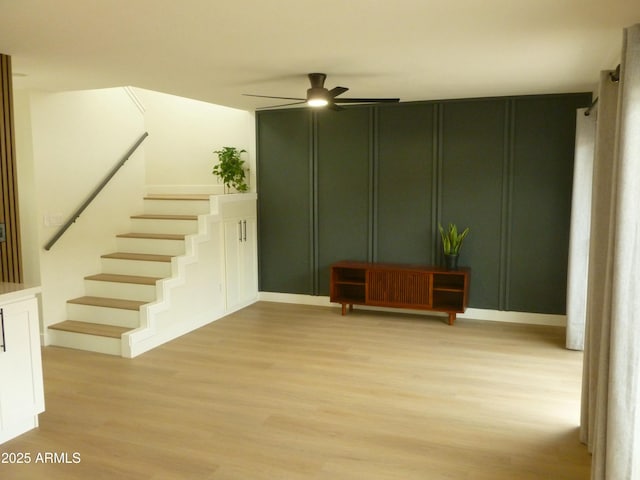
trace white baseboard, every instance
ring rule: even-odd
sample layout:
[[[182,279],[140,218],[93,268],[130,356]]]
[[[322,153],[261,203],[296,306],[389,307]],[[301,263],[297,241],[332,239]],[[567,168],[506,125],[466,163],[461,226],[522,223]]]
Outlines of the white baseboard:
[[[566,315],[546,314],[527,312],[505,311],[472,308],[468,308],[464,314],[458,314],[456,318],[463,319],[468,319],[514,323],[553,326],[566,326]],[[339,304],[331,303],[328,296],[318,296],[295,294],[267,292],[259,292],[259,300],[264,301],[331,307],[332,306],[338,308]],[[406,309],[397,309],[367,306],[357,306],[358,309],[372,310],[376,311],[401,312],[428,316],[441,315],[446,316],[446,314],[430,311]]]
[[[307,305],[324,306],[334,306],[338,304],[332,304],[327,296],[317,296],[297,294],[266,292],[259,292],[259,300],[264,301]]]
[[[566,327],[567,323],[567,319],[566,315],[554,314],[547,314],[528,312],[506,311],[472,308],[468,308],[464,314],[458,314],[456,318],[461,318],[490,321],[527,324],[539,325],[556,326]]]

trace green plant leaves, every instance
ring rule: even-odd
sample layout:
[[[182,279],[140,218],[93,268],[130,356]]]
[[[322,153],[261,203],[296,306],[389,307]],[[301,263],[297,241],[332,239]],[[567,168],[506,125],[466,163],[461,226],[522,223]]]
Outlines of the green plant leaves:
[[[439,229],[442,240],[444,254],[449,255],[458,255],[464,239],[468,234],[470,230],[469,226],[459,233],[456,225],[449,222],[447,231],[444,229],[441,224],[438,224]]]
[[[249,190],[245,180],[245,175],[244,162],[241,158],[241,154],[247,152],[244,149],[240,150],[234,147],[222,147],[222,150],[213,151],[218,156],[219,162],[212,168],[212,173],[220,178],[225,186],[229,188],[234,188],[239,192],[245,192]]]

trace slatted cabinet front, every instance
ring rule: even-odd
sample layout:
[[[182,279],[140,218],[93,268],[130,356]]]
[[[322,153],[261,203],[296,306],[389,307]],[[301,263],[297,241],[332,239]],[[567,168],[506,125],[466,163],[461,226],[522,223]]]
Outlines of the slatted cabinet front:
[[[374,270],[367,271],[368,284],[367,293],[367,304],[387,306],[390,302],[399,307],[431,307],[430,290],[430,273],[394,270]]]

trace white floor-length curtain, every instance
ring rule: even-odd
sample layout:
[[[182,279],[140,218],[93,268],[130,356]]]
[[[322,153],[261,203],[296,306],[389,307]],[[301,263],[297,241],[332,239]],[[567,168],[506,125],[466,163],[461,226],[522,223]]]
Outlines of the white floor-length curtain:
[[[620,77],[617,88],[603,74],[600,88],[594,177],[585,352],[582,405],[581,439],[587,443],[592,454],[592,480],[640,480],[640,24],[624,30]]]
[[[597,109],[577,109],[576,124],[576,135],[573,180],[568,268],[567,289],[567,315],[566,348],[574,350],[583,350],[586,324],[587,292],[587,274],[588,270],[591,215],[586,213],[591,211],[593,171]]]
[[[611,81],[610,72],[602,72],[598,96],[598,116],[593,179],[592,212],[590,247],[589,278],[587,297],[587,317],[583,373],[581,421],[581,440],[588,444],[589,450],[593,452],[598,432],[604,433],[603,424],[596,428],[596,420],[605,420],[607,416],[602,416],[597,419],[595,414],[598,397],[598,392],[606,393],[607,374],[606,362],[600,363],[600,359],[608,358],[609,352],[608,333],[609,329],[610,309],[611,280],[608,276],[610,268],[611,233],[615,222],[611,215],[614,196],[615,141],[617,121],[618,84]],[[606,410],[606,395],[600,399],[599,407]],[[604,436],[600,440],[604,442]]]

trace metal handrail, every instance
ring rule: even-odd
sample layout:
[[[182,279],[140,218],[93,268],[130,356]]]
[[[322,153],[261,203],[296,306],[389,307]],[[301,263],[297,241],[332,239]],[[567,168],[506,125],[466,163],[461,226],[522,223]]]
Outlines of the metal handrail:
[[[58,231],[45,246],[44,249],[48,251],[66,231],[79,217],[81,214],[113,177],[146,138],[149,132],[145,132],[125,154],[122,159],[118,162],[101,183],[95,188],[93,192],[77,210],[73,213],[69,219]]]

